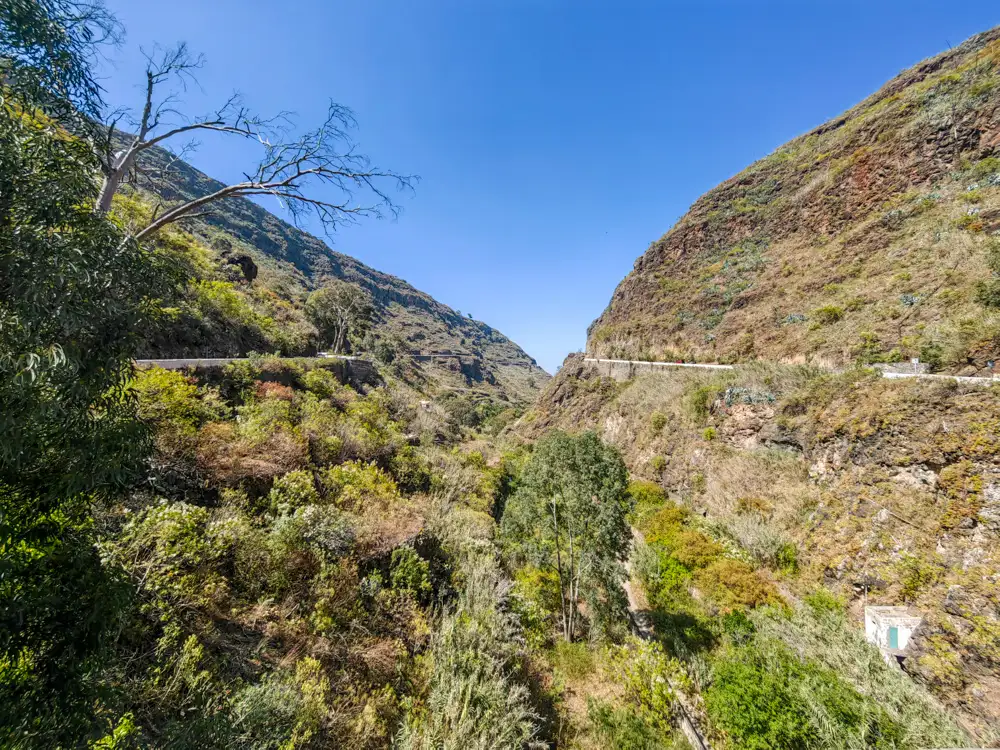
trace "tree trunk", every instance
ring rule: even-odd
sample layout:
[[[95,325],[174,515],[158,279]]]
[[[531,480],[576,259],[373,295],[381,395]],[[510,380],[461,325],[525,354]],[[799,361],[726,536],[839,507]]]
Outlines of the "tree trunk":
[[[557,564],[557,570],[559,581],[561,608],[561,617],[562,621],[564,638],[567,642],[571,641],[569,630],[569,626],[566,596],[559,539],[559,526],[555,500],[553,497],[552,504],[552,509],[555,537]]]

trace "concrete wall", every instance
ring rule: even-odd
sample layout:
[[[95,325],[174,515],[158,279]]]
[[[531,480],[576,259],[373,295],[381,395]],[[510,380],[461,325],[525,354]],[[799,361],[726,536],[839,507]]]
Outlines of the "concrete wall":
[[[654,372],[661,372],[673,369],[683,369],[730,370],[734,368],[730,365],[683,363],[657,362],[647,362],[594,358],[585,358],[584,362],[586,366],[596,371],[599,375],[613,378],[620,381],[628,380],[642,374]]]
[[[355,386],[377,384],[381,380],[374,362],[354,357],[336,356],[337,357],[295,358],[264,361],[260,379],[264,381],[278,382],[289,385],[293,377],[291,369],[285,367],[280,364],[286,362],[290,365],[300,362],[311,367],[319,367],[334,372],[341,382]],[[211,380],[220,378],[223,370],[230,363],[250,360],[242,358],[192,358],[186,359],[138,360],[135,365],[140,368],[157,366],[165,369],[189,371],[198,376]]]
[[[905,651],[912,635],[922,622],[922,618],[905,607],[866,607],[864,616],[866,639],[884,651],[899,653]],[[891,628],[896,628],[897,640],[895,647],[891,646],[890,633]]]

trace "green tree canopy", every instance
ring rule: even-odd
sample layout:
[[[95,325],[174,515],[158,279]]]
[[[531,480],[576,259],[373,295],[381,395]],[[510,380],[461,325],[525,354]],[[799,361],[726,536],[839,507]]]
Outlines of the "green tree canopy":
[[[601,441],[592,431],[577,436],[556,432],[539,441],[523,472],[518,489],[506,506],[503,527],[508,544],[516,554],[541,568],[554,570],[559,578],[563,637],[572,641],[579,628],[579,603],[586,599],[590,613],[598,624],[623,613],[627,604],[622,587],[625,576],[623,563],[629,553],[631,533],[626,516],[632,504],[627,489],[627,472],[619,452]]]
[[[306,304],[307,313],[319,332],[321,340],[335,353],[342,353],[348,351],[348,344],[351,339],[358,340],[364,335],[372,319],[373,309],[370,296],[358,286],[339,280],[328,281],[322,288],[310,294]]]
[[[159,276],[155,256],[142,251],[115,223],[93,211],[96,165],[90,148],[46,116],[26,110],[27,97],[12,101],[6,88],[0,92],[0,551],[0,745],[23,747],[77,746],[90,729],[101,651],[108,642],[121,589],[102,566],[94,544],[90,511],[95,503],[133,482],[150,448],[146,429],[138,419],[128,385],[139,332],[150,323]]]

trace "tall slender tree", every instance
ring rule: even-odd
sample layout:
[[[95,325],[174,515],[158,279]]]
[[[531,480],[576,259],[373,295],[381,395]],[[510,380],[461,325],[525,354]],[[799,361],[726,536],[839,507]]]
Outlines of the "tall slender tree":
[[[605,444],[591,431],[575,437],[557,431],[539,442],[523,472],[517,491],[506,506],[503,521],[505,537],[516,553],[543,568],[553,570],[559,580],[561,629],[564,639],[572,642],[580,629],[580,603],[586,600],[596,621],[624,613],[626,603],[622,585],[625,575],[623,563],[629,554],[631,531],[625,516],[630,508],[625,465],[617,450]]]

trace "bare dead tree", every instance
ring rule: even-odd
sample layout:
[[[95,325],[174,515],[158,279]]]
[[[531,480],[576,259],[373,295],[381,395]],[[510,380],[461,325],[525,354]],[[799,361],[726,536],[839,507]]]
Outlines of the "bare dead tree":
[[[383,185],[392,185],[397,190],[411,188],[416,178],[372,167],[367,157],[358,153],[349,133],[357,124],[350,109],[331,102],[325,120],[316,130],[291,138],[291,119],[287,112],[265,119],[250,112],[235,94],[212,114],[186,122],[178,109],[177,91],[159,95],[165,84],[172,81],[183,87],[195,81],[195,74],[204,64],[202,56],[192,56],[184,43],[147,58],[145,96],[139,118],[127,121],[127,112],[117,111],[108,120],[106,130],[97,147],[104,177],[95,210],[109,212],[115,194],[124,183],[155,182],[164,176],[151,170],[143,156],[148,149],[201,132],[221,133],[257,142],[264,153],[255,169],[244,173],[244,180],[230,184],[212,193],[164,209],[157,207],[149,224],[135,233],[135,239],[145,239],[169,224],[209,212],[211,204],[227,198],[270,195],[278,199],[297,224],[308,214],[316,216],[326,232],[364,216],[398,215],[398,208]],[[134,135],[126,135],[117,127],[124,120],[134,127]],[[359,192],[365,200],[354,200]]]

